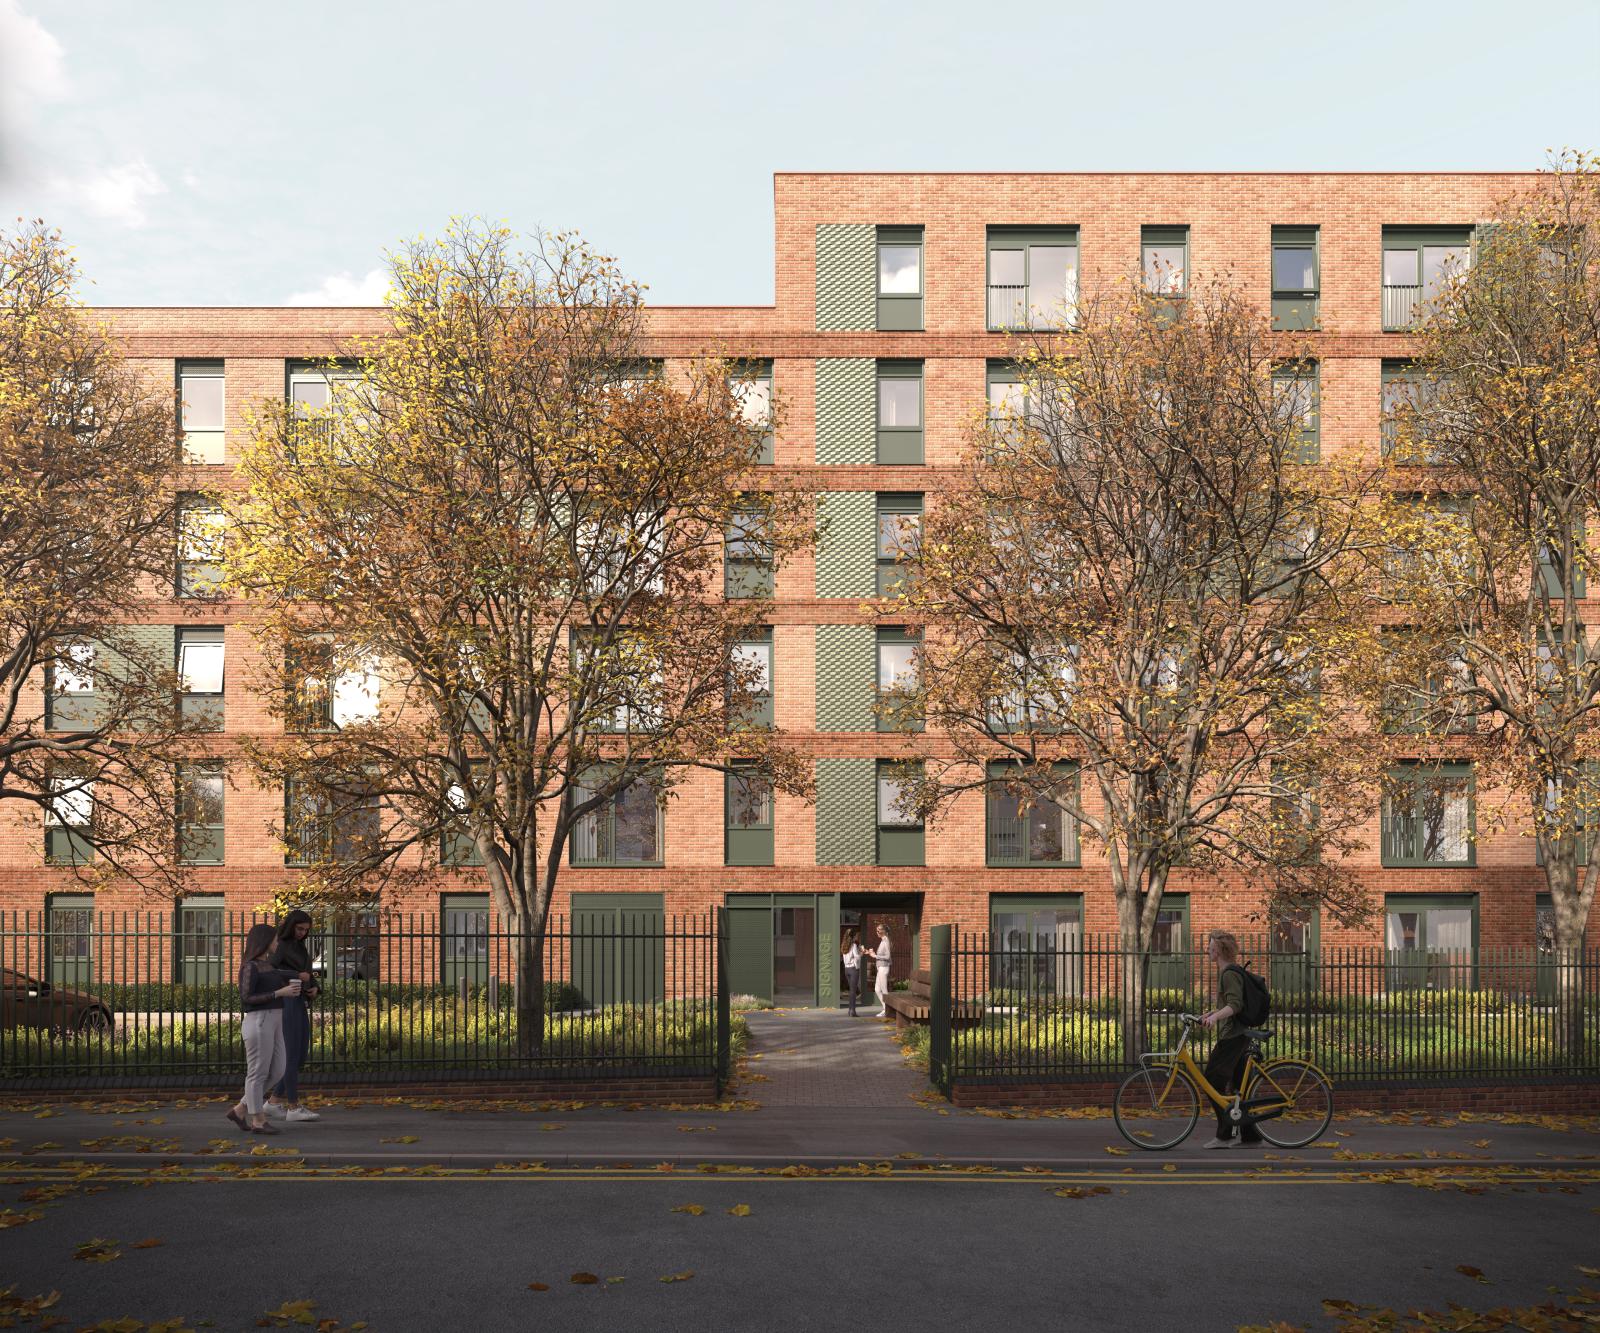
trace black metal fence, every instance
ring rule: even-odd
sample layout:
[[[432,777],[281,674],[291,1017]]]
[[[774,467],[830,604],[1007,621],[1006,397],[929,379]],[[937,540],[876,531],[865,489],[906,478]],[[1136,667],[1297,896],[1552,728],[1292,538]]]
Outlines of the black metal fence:
[[[310,1001],[311,1041],[305,1081],[593,1080],[727,1075],[730,1023],[725,994],[718,994],[722,914],[667,917],[658,912],[594,911],[551,920],[542,944],[544,1016],[539,1024],[520,1023],[514,936],[478,905],[452,908],[447,898],[441,912],[353,913],[320,926],[310,939],[317,996]],[[243,938],[257,917],[213,907],[183,906],[176,911],[120,912],[56,906],[45,911],[0,914],[0,1088],[219,1085],[241,1078],[244,1064],[237,982]]]
[[[1536,949],[1410,950],[1358,947],[1289,952],[1272,950],[1264,941],[1244,941],[1243,956],[1273,991],[1269,1055],[1309,1057],[1340,1083],[1481,1082],[1600,1076],[1600,950],[1564,964]],[[1183,1013],[1202,1014],[1217,1006],[1217,970],[1199,950],[1157,953],[1141,972],[1114,937],[1016,937],[938,927],[932,933],[933,1014],[929,1064],[935,1083],[1044,1083],[1116,1079],[1128,1071],[1126,1021],[1142,988],[1144,1022],[1134,1041],[1148,1051],[1176,1048]]]

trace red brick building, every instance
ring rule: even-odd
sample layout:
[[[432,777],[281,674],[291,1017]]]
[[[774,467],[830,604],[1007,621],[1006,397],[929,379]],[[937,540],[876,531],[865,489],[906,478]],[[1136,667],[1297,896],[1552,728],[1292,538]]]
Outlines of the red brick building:
[[[733,908],[735,989],[773,989],[792,1001],[832,1003],[840,925],[889,921],[897,937],[897,974],[917,956],[928,926],[943,922],[1064,937],[1115,927],[1106,869],[1065,830],[1058,856],[1032,864],[980,795],[921,832],[880,823],[875,762],[939,740],[879,734],[870,712],[879,672],[893,670],[897,644],[860,605],[880,591],[879,539],[917,521],[963,458],[973,417],[1005,389],[1005,355],[1019,323],[1146,269],[1177,285],[1229,274],[1270,303],[1282,327],[1306,330],[1316,355],[1321,456],[1377,449],[1385,378],[1407,355],[1410,312],[1443,267],[1470,259],[1474,228],[1528,177],[1486,174],[786,174],[775,177],[775,303],[767,307],[665,307],[650,314],[651,353],[670,361],[710,349],[768,362],[786,413],[772,461],[798,473],[834,521],[829,543],[779,573],[769,647],[774,721],[818,757],[818,804],[777,798],[767,827],[728,828],[723,777],[695,773],[676,794],[655,832],[637,829],[635,864],[574,865],[563,874],[557,910]],[[253,403],[311,390],[297,363],[333,354],[347,336],[382,328],[383,311],[358,309],[123,309],[107,311],[129,354],[156,384],[183,386],[195,486],[225,484]],[[1322,927],[1320,942],[1440,947],[1535,944],[1542,884],[1532,842],[1515,827],[1484,829],[1480,840],[1448,839],[1451,864],[1400,865],[1384,855],[1377,809],[1363,867],[1384,923],[1356,935]],[[196,904],[252,909],[294,874],[267,828],[282,819],[284,796],[232,775],[214,864],[195,868]],[[268,719],[246,687],[254,654],[247,606],[194,605],[177,596],[149,608],[148,622],[216,668],[219,638],[223,727],[217,755]],[[0,906],[81,905],[69,872],[44,865],[42,830],[30,823],[0,825]],[[1188,881],[1176,873],[1167,927],[1174,948],[1212,925],[1245,926],[1258,901],[1247,882]],[[441,874],[436,891],[454,911],[480,911],[481,880],[466,870]],[[147,906],[131,892],[108,888],[96,907]]]

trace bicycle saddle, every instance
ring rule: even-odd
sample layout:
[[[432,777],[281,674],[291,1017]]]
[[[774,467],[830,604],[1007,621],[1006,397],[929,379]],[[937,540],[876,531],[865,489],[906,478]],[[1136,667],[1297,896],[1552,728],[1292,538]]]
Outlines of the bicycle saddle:
[[[1246,1029],[1243,1034],[1255,1040],[1263,1040],[1271,1038],[1274,1034],[1273,1029]]]

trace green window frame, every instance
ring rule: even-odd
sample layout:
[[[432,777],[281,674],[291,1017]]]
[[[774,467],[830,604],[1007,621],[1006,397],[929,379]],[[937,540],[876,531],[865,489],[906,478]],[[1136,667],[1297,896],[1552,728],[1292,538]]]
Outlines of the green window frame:
[[[1016,364],[1010,361],[989,360],[986,365],[987,416],[986,423],[990,438],[998,445],[1014,444],[1031,418],[1027,386]]]
[[[925,827],[915,813],[904,808],[903,795],[904,779],[899,775],[908,767],[904,762],[880,759],[876,764],[875,789],[877,832],[877,850],[876,863],[881,866],[921,866],[925,864]],[[919,762],[909,765],[915,775],[920,775],[922,766]]]
[[[885,597],[904,595],[905,586],[913,576],[913,566],[920,548],[924,497],[919,493],[879,493],[876,498],[876,541],[877,595]]]
[[[95,861],[95,851],[91,836],[93,825],[95,797],[95,783],[93,779],[82,780],[63,775],[49,778],[50,790],[44,814],[44,851],[46,864],[55,865],[83,865]]]
[[[735,760],[724,776],[725,848],[724,864],[730,866],[770,866],[774,864],[774,795],[770,778],[755,760]]]
[[[445,792],[445,804],[454,814],[447,827],[441,830],[439,853],[441,865],[452,868],[480,867],[486,863],[466,822],[467,800],[464,788],[457,782],[447,782]],[[483,770],[486,760],[471,760],[472,770]]]
[[[1475,798],[1472,764],[1413,759],[1389,768],[1382,798],[1381,864],[1387,868],[1475,867]]]
[[[1316,226],[1275,226],[1271,230],[1271,300],[1272,326],[1275,331],[1306,331],[1318,329],[1319,323],[1320,271],[1320,228]]]
[[[1453,273],[1458,274],[1471,266],[1473,227],[1385,227],[1382,231],[1382,330],[1402,332],[1410,330],[1427,311],[1427,304]]]
[[[177,909],[174,956],[177,964],[176,980],[182,984],[196,986],[221,984],[228,976],[226,913],[224,899],[219,895],[197,895],[181,899]]]
[[[881,465],[921,465],[924,461],[924,363],[919,360],[881,360],[876,362],[876,464]]]
[[[1079,229],[1075,225],[1052,228],[989,227],[986,242],[987,304],[986,325],[991,332],[1027,329],[1066,330],[1076,327],[1079,290]]]
[[[1074,996],[1083,993],[1084,949],[1083,894],[991,894],[989,904],[991,968],[992,1006],[1003,1007],[1037,997]]]
[[[920,331],[924,328],[925,253],[923,227],[878,226],[876,240],[876,288],[877,328],[881,331]]]
[[[1380,718],[1381,731],[1393,735],[1470,734],[1476,730],[1477,717],[1460,705],[1460,692],[1471,683],[1471,669],[1460,646],[1456,645],[1448,654],[1428,653],[1429,661],[1420,679],[1406,687],[1393,687],[1383,702]],[[1404,626],[1386,626],[1381,631],[1390,656],[1403,652],[1417,631]]]
[[[1001,760],[988,763],[986,778],[986,864],[995,867],[1073,867],[1081,865],[1080,833],[1077,820],[1066,807],[1040,794],[1023,809],[1024,801],[1004,786],[1008,770],[1017,770],[1019,761]],[[1080,779],[1078,764],[1060,760],[1052,765],[1052,776],[1058,779],[1052,790],[1077,796]]]
[[[1277,994],[1308,994],[1317,991],[1320,959],[1320,910],[1313,904],[1300,906],[1279,906],[1270,913],[1267,925],[1268,947],[1268,985]]]
[[[1587,552],[1586,523],[1581,515],[1574,520],[1573,529],[1574,560],[1568,575],[1573,597],[1581,599],[1586,596],[1586,573],[1582,560],[1582,553]],[[1562,581],[1553,556],[1552,543],[1542,541],[1539,546],[1539,576],[1542,580],[1545,598],[1552,601],[1561,601],[1564,596]]]
[[[765,466],[774,464],[773,393],[774,364],[770,359],[740,363],[729,376],[729,386],[745,422],[752,432],[761,432],[754,464]]]
[[[42,979],[55,986],[75,987],[90,984],[94,978],[96,919],[93,893],[49,893],[45,899],[45,975]]]
[[[608,797],[596,808],[574,821],[569,850],[570,864],[575,867],[661,867],[664,863],[664,809],[660,797],[660,775],[643,772],[624,789]],[[575,800],[580,803],[608,779],[599,765],[580,776]]]
[[[222,583],[225,534],[225,513],[218,504],[204,496],[190,493],[179,496],[177,508],[177,558],[175,578],[175,594],[180,598],[211,597],[218,593]]]
[[[1402,359],[1385,359],[1381,366],[1380,437],[1382,455],[1406,466],[1438,466],[1443,460],[1424,440],[1403,441],[1406,418],[1426,403],[1431,391],[1431,381],[1413,362]]]
[[[768,514],[758,507],[744,507],[736,511],[729,524],[724,546],[724,598],[734,600],[771,597],[776,587]]]
[[[769,728],[775,725],[774,693],[775,654],[772,628],[765,628],[738,641],[733,646],[734,664],[739,676],[748,675],[748,680],[741,681],[730,671],[729,712],[731,726],[735,728]]]
[[[916,695],[918,680],[918,653],[922,640],[921,630],[900,626],[881,626],[876,629],[876,698],[874,710],[878,732],[923,731],[924,723]]]
[[[179,709],[186,723],[197,730],[222,731],[225,725],[225,635],[223,626],[178,626],[174,635],[174,665],[179,681]]]
[[[220,760],[210,759],[181,764],[178,768],[176,819],[180,862],[193,865],[221,865],[225,858],[225,770]]]
[[[1577,843],[1576,865],[1587,867],[1597,838],[1600,834],[1600,761],[1579,761],[1580,775],[1580,796],[1572,805],[1573,825],[1572,833]],[[1557,811],[1559,786],[1554,780],[1547,780],[1544,806],[1548,818]],[[1535,865],[1542,867],[1546,861],[1540,841],[1535,838]]]
[[[1141,228],[1141,270],[1143,290],[1147,295],[1179,300],[1188,295],[1190,263],[1190,230],[1188,226],[1170,226],[1145,226]]]
[[[1476,965],[1479,942],[1479,895],[1475,892],[1449,895],[1391,894],[1385,896],[1385,945],[1388,956],[1388,983],[1391,990],[1449,989],[1477,989]]]
[[[1286,455],[1288,461],[1314,465],[1320,461],[1320,366],[1316,360],[1281,362],[1273,368],[1272,381],[1275,404],[1298,425],[1295,448]]]
[[[1186,993],[1190,991],[1193,981],[1190,901],[1187,893],[1163,893],[1151,941],[1148,965],[1148,987],[1150,991],[1175,990]]]
[[[1426,577],[1436,580],[1443,578],[1465,579],[1471,571],[1461,564],[1472,560],[1470,549],[1464,554],[1429,552],[1402,541],[1389,545],[1384,557],[1386,579],[1391,585],[1391,595],[1398,598],[1406,596],[1406,584]],[[1422,522],[1426,524],[1461,524],[1470,521],[1471,497],[1434,493],[1395,496],[1396,501],[1415,507]]]
[[[343,864],[359,860],[380,835],[381,807],[377,795],[358,797],[348,794],[335,794],[304,780],[291,778],[284,782],[284,818],[285,866],[304,867],[320,864]]]
[[[175,363],[176,390],[178,401],[178,428],[182,462],[191,465],[220,465],[225,463],[225,363],[220,360],[180,360]]]
[[[93,731],[98,724],[103,704],[96,692],[96,676],[100,647],[91,640],[79,640],[62,645],[58,660],[47,663],[45,673],[45,728],[50,731],[71,732]]]
[[[441,893],[439,897],[440,951],[441,983],[453,990],[464,982],[474,988],[486,986],[489,978],[490,950],[490,899],[487,893]]]

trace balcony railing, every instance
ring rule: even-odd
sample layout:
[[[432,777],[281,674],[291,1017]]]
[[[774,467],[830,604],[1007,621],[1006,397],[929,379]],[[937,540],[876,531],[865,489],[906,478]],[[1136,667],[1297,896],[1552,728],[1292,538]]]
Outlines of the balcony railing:
[[[1420,285],[1391,286],[1386,284],[1382,290],[1382,328],[1387,331],[1403,330],[1411,328],[1415,324],[1420,310],[1422,289]]]
[[[988,328],[998,330],[1023,329],[1069,329],[1075,327],[1073,308],[1076,297],[1075,291],[1051,297],[1042,292],[1038,298],[1031,298],[1029,285],[992,285],[988,286]]]

